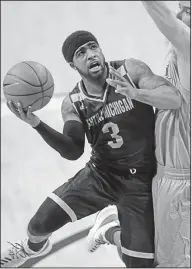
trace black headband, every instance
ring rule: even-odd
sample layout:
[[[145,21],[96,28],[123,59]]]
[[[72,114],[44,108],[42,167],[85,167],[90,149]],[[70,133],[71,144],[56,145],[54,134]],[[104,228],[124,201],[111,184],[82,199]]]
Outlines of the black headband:
[[[98,45],[98,42],[95,36],[91,33],[90,32],[81,30],[82,31],[77,31],[68,36],[66,40],[64,42],[62,48],[62,52],[64,57],[67,62],[72,62],[75,51],[81,46],[88,42],[93,41],[95,41]]]

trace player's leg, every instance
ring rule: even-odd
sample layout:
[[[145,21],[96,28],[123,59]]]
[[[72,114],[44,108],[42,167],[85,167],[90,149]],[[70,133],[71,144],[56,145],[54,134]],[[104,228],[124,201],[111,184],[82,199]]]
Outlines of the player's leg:
[[[118,204],[118,212],[121,229],[121,243],[122,259],[126,265],[126,267],[133,268],[149,268],[154,267],[154,223],[151,184],[147,183],[146,177],[149,176],[142,174],[137,174],[129,176],[129,180],[125,180],[125,189],[127,190],[120,200]]]
[[[102,243],[109,243],[117,246],[117,248],[120,258],[123,260],[127,267],[153,267],[154,253],[154,225],[153,210],[151,188],[151,184],[144,184],[139,178],[125,181],[124,192],[118,204],[118,213],[116,206],[109,206],[101,211],[98,215],[94,226],[93,227],[94,233],[89,232],[88,241],[89,251],[95,251]],[[118,221],[118,220],[118,215],[121,222],[121,228]]]
[[[88,250],[91,252],[95,251],[98,248],[103,244],[112,244],[116,245],[120,247],[121,246],[120,241],[120,225],[119,223],[117,209],[115,205],[110,205],[108,206],[103,209],[97,214],[96,219],[94,225],[90,230],[87,238],[88,242]]]
[[[180,170],[172,168],[158,167],[158,172],[153,181],[153,192],[154,206],[155,228],[155,238],[156,258],[158,267],[190,267],[190,196],[190,171],[181,169]]]
[[[10,243],[10,247],[5,252],[1,254],[1,267],[19,267],[29,259],[32,258],[45,255],[51,251],[52,247],[51,243],[49,239],[52,233],[61,227],[65,224],[70,221],[70,217],[65,211],[61,209],[61,207],[50,198],[46,198],[33,217],[29,222],[27,232],[28,238],[16,243]]]
[[[115,203],[115,199],[113,195],[113,190],[110,190],[110,186],[108,184],[107,186],[109,193],[105,192],[106,187],[104,178],[100,178],[88,164],[86,167],[79,172],[71,179],[58,188],[45,200],[29,223],[28,228],[28,236],[29,238],[18,244],[19,243],[14,244],[10,249],[1,255],[1,267],[17,267],[24,263],[28,258],[47,254],[51,249],[51,244],[49,240],[50,235],[67,223],[77,220],[94,213],[111,203]]]
[[[121,230],[119,221],[118,216],[117,207],[114,205],[108,205],[110,206],[106,207],[100,211],[96,218],[95,224],[94,225],[90,231],[87,238],[88,242],[88,249],[91,253],[92,252],[96,251],[101,245],[106,244],[111,244],[116,246],[117,247],[117,251],[121,259],[122,259],[121,245]]]

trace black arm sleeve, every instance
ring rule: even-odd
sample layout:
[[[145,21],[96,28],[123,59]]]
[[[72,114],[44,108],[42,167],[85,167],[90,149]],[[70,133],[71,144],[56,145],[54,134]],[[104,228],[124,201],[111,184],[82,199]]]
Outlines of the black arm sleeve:
[[[82,123],[74,120],[70,120],[72,121],[68,121],[64,124],[63,133],[63,134],[58,132],[43,122],[41,121],[39,125],[33,128],[42,136],[42,137],[48,145],[57,151],[62,157],[67,159],[70,160],[76,160],[82,155],[84,151],[85,139],[85,134]]]

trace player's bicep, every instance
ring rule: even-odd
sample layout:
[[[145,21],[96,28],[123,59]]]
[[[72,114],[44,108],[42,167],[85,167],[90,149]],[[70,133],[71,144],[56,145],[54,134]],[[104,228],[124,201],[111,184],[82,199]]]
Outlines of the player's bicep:
[[[66,96],[62,103],[61,110],[61,112],[64,123],[68,121],[76,121],[81,122],[81,120],[78,113],[76,111],[71,101],[69,96]]]
[[[190,58],[190,35],[190,31],[189,27],[175,17],[175,15],[171,14],[170,20],[171,24],[167,26],[167,24],[166,23],[165,27],[168,27],[163,31],[162,32],[165,36],[172,44],[174,46],[178,53],[182,54],[183,56],[184,57],[188,59]]]
[[[140,89],[146,89],[151,90],[156,88],[164,84],[165,83],[165,79],[161,77],[154,74],[147,64],[137,59],[131,58],[126,60],[125,59],[125,63],[126,69],[132,80],[135,85]]]
[[[173,46],[176,48],[177,52],[184,56],[187,60],[190,60],[191,41],[190,36],[190,30],[188,26],[187,26],[182,22],[178,20],[179,24],[177,28],[177,32],[175,31],[176,33],[175,42],[172,42]],[[179,25],[182,24],[184,25]]]
[[[148,65],[143,62],[139,60],[132,60],[132,69],[134,73],[134,76],[136,83],[140,89],[144,89],[153,90],[158,88],[162,86],[167,86],[176,90],[177,91],[178,91],[174,85],[166,79],[164,77],[154,74]]]
[[[144,72],[139,79],[138,84],[139,88],[142,89],[146,89],[153,90],[163,86],[166,86],[170,87],[174,89],[176,89],[176,87],[166,79],[160,76],[155,74],[150,71],[146,72]]]

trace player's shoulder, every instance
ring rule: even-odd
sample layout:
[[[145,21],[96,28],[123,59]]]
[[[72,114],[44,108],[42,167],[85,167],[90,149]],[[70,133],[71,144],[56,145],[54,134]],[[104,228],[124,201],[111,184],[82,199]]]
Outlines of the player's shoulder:
[[[120,67],[124,65],[125,60],[116,60],[114,61],[110,61],[109,64],[111,66],[115,69],[119,69]]]
[[[73,88],[69,93],[69,96],[71,96],[71,95],[76,93],[79,92],[79,83],[81,82],[77,82],[75,86]]]
[[[61,105],[61,110],[62,114],[64,114],[68,112],[72,111],[73,108],[70,96],[68,93],[64,98]]]
[[[130,69],[133,68],[144,69],[148,69],[149,67],[146,63],[138,59],[134,58],[127,58],[129,59],[125,59],[125,63],[126,67]]]
[[[125,67],[126,71],[130,72],[131,71],[138,72],[149,71],[150,69],[148,65],[144,62],[138,59],[134,58],[127,58],[123,60],[109,61],[111,62],[109,62],[112,67],[116,69],[120,69],[121,67]]]
[[[129,59],[125,59],[125,65],[126,71],[132,76],[133,74],[134,78],[136,76],[140,77],[138,76],[153,74],[153,73],[149,66],[144,62],[138,59],[134,58],[127,58]]]
[[[61,105],[61,110],[62,114],[68,113],[72,113],[77,112],[74,109],[73,102],[74,104],[73,98],[74,100],[73,96],[76,95],[76,91],[75,88],[67,94],[64,98]]]

